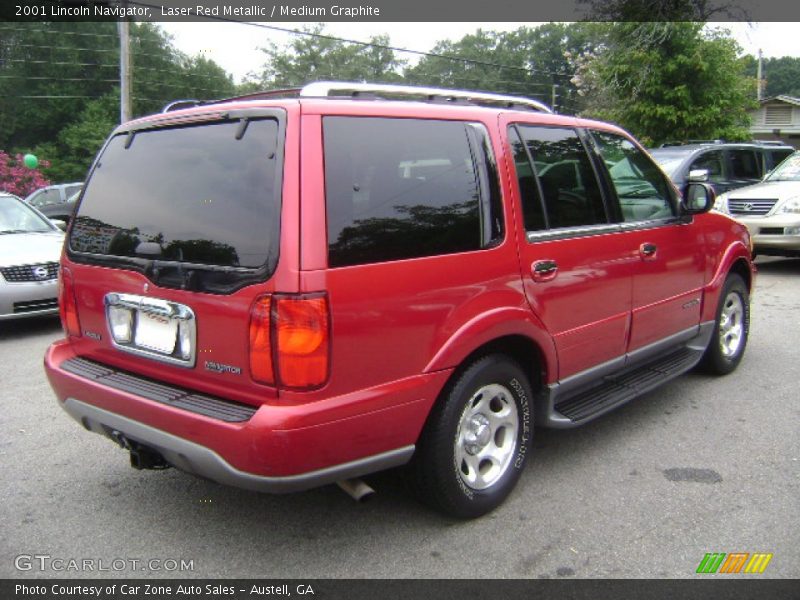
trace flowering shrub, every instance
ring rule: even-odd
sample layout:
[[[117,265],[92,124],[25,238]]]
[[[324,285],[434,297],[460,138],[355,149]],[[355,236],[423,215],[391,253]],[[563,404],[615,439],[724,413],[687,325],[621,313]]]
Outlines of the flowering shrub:
[[[11,193],[23,198],[35,190],[51,184],[38,169],[30,169],[24,166],[22,154],[17,154],[13,157],[0,149],[0,191]],[[49,166],[49,161],[40,161],[40,167],[45,168]]]

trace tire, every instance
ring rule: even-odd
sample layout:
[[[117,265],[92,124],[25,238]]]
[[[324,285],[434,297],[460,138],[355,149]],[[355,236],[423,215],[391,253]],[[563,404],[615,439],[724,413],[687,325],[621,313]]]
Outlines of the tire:
[[[703,371],[718,375],[725,375],[735,370],[741,361],[745,350],[749,333],[750,319],[750,310],[749,295],[747,287],[741,276],[735,273],[729,275],[722,289],[717,309],[713,335],[701,361],[700,366]]]
[[[430,415],[421,435],[409,471],[412,485],[422,501],[447,515],[462,518],[476,518],[498,507],[511,492],[520,476],[531,447],[533,431],[533,409],[530,385],[524,372],[515,362],[500,354],[493,354],[479,359],[469,365],[443,392]]]

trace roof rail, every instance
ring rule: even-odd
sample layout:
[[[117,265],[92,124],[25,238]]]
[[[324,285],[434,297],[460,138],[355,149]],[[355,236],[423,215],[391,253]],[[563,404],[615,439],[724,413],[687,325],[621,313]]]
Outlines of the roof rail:
[[[375,84],[325,81],[308,84],[300,90],[300,97],[328,97],[332,96],[357,97],[378,97],[382,98],[396,96],[411,99],[415,98],[430,102],[451,102],[466,101],[467,103],[479,105],[534,110],[539,112],[552,113],[551,109],[543,103],[529,98],[475,91],[457,90],[441,88],[412,86],[389,84]]]
[[[186,108],[197,106],[206,103],[200,100],[194,99],[178,99],[170,102],[164,106],[161,112],[165,113]]]
[[[202,106],[235,101],[266,99],[280,97],[298,97],[301,88],[289,88],[276,90],[260,91],[242,95],[227,98],[211,100],[197,100],[193,99],[177,100],[170,102],[162,109],[162,113],[198,106]]]

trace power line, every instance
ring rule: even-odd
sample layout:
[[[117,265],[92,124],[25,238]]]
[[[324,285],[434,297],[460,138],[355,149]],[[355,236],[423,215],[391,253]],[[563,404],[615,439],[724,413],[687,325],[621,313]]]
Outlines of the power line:
[[[252,22],[244,22],[217,16],[204,16],[203,18],[214,21],[243,25],[297,35],[342,42],[366,47],[382,49],[425,57],[438,58],[445,60],[495,68],[499,68],[537,74],[541,74],[562,77],[572,77],[572,74],[559,73],[532,68],[506,65],[491,62],[465,58],[430,52],[415,50],[370,42],[366,42],[319,33],[292,29]],[[159,7],[143,2],[129,0],[128,4],[145,8],[157,9]]]

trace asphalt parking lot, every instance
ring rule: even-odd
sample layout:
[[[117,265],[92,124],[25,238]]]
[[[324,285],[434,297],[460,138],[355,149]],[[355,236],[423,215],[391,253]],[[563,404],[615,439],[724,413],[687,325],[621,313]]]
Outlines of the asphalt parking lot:
[[[58,407],[42,370],[42,357],[48,344],[62,335],[57,319],[0,323],[0,378],[4,394],[0,422],[0,520],[0,578],[100,577],[461,578],[692,578],[706,552],[766,552],[774,555],[763,575],[735,577],[800,578],[800,392],[800,260],[761,259],[753,304],[751,338],[745,359],[736,373],[720,379],[692,373],[576,431],[537,431],[534,453],[515,493],[499,510],[479,520],[463,522],[446,519],[416,503],[392,471],[368,479],[379,493],[366,504],[357,504],[334,486],[288,496],[270,496],[224,487],[171,470],[142,472],[129,468],[127,455],[102,437],[86,433]],[[55,560],[91,560],[95,570],[55,570]]]

